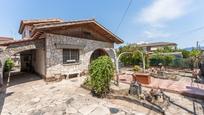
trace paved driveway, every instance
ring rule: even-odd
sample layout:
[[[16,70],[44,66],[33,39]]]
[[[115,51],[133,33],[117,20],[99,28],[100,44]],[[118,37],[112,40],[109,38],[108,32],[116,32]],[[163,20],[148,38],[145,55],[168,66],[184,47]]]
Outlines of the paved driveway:
[[[83,77],[79,78],[74,78],[70,80],[64,80],[60,82],[50,83],[46,83],[35,75],[23,73],[12,78],[9,86],[5,89],[1,89],[0,100],[0,105],[1,115],[66,115],[74,114],[77,115],[108,115],[112,113],[115,113],[123,115],[128,114],[142,114],[144,113],[134,111],[127,108],[120,107],[111,103],[104,99],[95,98],[91,96],[89,91],[80,88],[80,85],[83,81]]]
[[[117,99],[102,99],[96,98],[91,96],[90,92],[80,87],[80,84],[83,83],[84,77],[75,78],[68,80],[64,80],[60,82],[46,83],[41,79],[37,76],[32,74],[22,73],[23,74],[18,74],[11,78],[7,88],[2,88],[0,95],[0,111],[1,115],[113,115],[147,115],[145,114],[152,115],[157,115],[157,113],[144,107],[128,101]],[[169,94],[172,98],[176,104],[172,104],[167,111],[167,115],[181,114],[190,115],[194,110],[192,104],[193,104],[191,100],[183,97],[176,94]],[[124,83],[125,87],[129,88],[129,85],[125,84]],[[198,110],[202,109],[197,108]],[[119,86],[123,86],[122,84]]]

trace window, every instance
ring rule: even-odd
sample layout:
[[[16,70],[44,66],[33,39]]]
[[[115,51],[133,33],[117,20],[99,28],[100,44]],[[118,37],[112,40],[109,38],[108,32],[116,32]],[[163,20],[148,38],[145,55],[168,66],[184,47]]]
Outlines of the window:
[[[79,61],[79,50],[77,49],[63,49],[63,64],[74,63],[80,62]]]
[[[84,33],[84,37],[87,38],[91,38],[91,33],[89,32],[82,32]]]
[[[24,29],[22,36],[22,38],[26,37],[26,33]]]
[[[32,34],[32,31],[30,29],[29,32],[29,38]]]

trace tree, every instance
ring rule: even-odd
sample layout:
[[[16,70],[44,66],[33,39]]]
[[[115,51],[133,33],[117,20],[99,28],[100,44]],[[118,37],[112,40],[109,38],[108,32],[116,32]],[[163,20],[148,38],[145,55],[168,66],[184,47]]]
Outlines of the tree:
[[[184,58],[189,58],[190,56],[190,51],[185,50],[181,50],[183,57]]]
[[[127,45],[120,47],[117,53],[118,55],[124,52],[132,52],[125,55],[122,55],[120,59],[121,61],[121,63],[122,61],[124,65],[141,65],[142,63],[142,57],[140,52],[142,52],[143,52],[143,49],[139,47],[136,45]],[[140,51],[139,53],[138,50]]]
[[[199,58],[201,56],[202,52],[200,50],[194,49],[190,52],[190,56],[194,58]]]
[[[150,61],[150,65],[153,66],[158,66],[160,62],[161,63],[164,64],[165,63],[164,60],[164,56],[161,56],[163,55],[156,53],[158,54],[152,54],[149,59]]]
[[[190,56],[192,64],[191,70],[192,69],[195,67],[198,66],[199,61],[200,63],[201,54],[202,56],[202,51],[201,50],[194,49],[190,52]]]
[[[172,55],[165,55],[164,58],[164,63],[165,61],[164,65],[166,66],[170,66],[173,62],[173,60],[176,58]]]
[[[102,97],[106,95],[109,91],[110,87],[110,82],[113,77],[114,73],[114,64],[113,64],[111,59],[109,58],[111,57],[106,56],[102,56],[96,59],[97,60],[92,61],[89,69],[90,79],[91,77],[91,86],[93,94],[99,97]]]
[[[153,66],[158,66],[160,63],[164,65],[165,66],[169,66],[174,62],[172,61],[176,58],[172,55],[164,55],[157,53],[158,54],[153,54],[150,58],[150,65]]]

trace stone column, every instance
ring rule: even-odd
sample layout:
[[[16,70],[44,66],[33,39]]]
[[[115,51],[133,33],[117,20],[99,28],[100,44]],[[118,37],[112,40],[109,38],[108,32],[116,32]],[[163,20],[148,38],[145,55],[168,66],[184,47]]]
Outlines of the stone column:
[[[5,55],[0,55],[1,66],[0,69],[0,85],[3,85],[3,69],[6,58],[6,57],[3,56]]]

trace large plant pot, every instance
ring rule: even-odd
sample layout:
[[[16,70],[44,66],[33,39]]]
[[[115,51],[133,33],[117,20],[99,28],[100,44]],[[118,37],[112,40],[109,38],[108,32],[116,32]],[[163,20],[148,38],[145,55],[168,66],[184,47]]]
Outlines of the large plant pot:
[[[150,74],[146,73],[134,73],[133,75],[132,73],[133,80],[143,84],[150,84],[151,82],[151,78]]]

